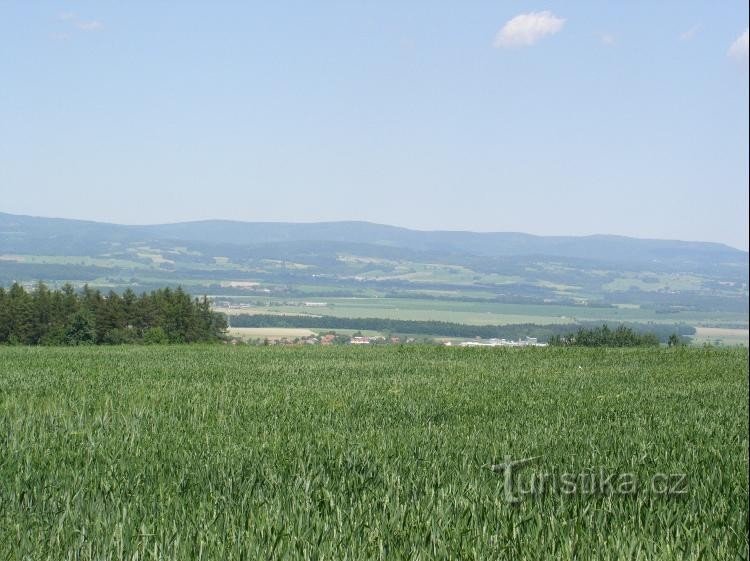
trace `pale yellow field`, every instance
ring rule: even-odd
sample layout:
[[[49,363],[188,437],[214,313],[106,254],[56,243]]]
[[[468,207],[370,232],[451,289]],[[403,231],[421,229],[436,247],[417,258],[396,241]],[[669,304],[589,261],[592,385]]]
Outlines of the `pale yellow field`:
[[[723,345],[743,345],[747,346],[750,338],[748,329],[712,328],[704,327],[696,327],[696,333],[692,341],[697,344],[709,343],[713,344],[717,342]]]
[[[240,308],[212,307],[213,311],[229,315],[267,315],[290,316],[297,316],[302,315],[316,317],[320,317],[320,314],[312,314],[303,312],[285,311],[275,311],[274,308],[262,307]]]
[[[235,327],[229,329],[229,335],[247,340],[252,339],[268,339],[272,340],[281,339],[292,339],[311,336],[316,334],[309,329],[299,328],[255,328]]]

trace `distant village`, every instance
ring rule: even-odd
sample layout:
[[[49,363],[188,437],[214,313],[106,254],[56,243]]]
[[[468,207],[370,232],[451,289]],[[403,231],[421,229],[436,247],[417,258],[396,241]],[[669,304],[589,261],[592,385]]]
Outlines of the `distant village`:
[[[239,337],[230,337],[230,343],[235,344],[247,343],[251,344],[274,345],[395,345],[418,343],[465,347],[546,347],[547,343],[539,342],[537,338],[531,337],[515,340],[500,338],[483,339],[478,337],[470,340],[458,338],[431,337],[426,335],[421,336],[389,335],[378,334],[372,335],[366,335],[359,331],[352,334],[338,333],[334,330],[325,333],[294,336],[269,336],[250,339]],[[228,318],[231,328],[231,310],[237,310],[239,313],[262,306],[282,305],[278,302],[242,302],[238,303],[227,300],[214,301],[214,309],[229,312]],[[330,306],[329,302],[313,301],[287,302],[283,304],[312,308],[322,308]]]
[[[514,340],[498,339],[494,338],[486,340],[482,340],[464,341],[457,344],[460,346],[488,346],[492,347],[496,346],[515,347],[543,347],[547,346],[547,343],[538,342],[537,338],[533,337],[526,337],[526,338],[513,341]],[[449,347],[452,343],[448,341],[444,344]]]
[[[358,334],[350,335],[339,334],[335,332],[331,332],[324,334],[299,337],[279,337],[259,339],[248,341],[252,344],[277,345],[382,345],[392,345],[422,343],[437,344],[445,346],[474,347],[546,347],[547,343],[538,342],[536,338],[528,337],[517,341],[502,339],[479,339],[466,341],[440,340],[427,337],[401,336],[386,336],[380,335],[370,336]],[[245,342],[238,338],[234,338],[230,340],[234,344]]]

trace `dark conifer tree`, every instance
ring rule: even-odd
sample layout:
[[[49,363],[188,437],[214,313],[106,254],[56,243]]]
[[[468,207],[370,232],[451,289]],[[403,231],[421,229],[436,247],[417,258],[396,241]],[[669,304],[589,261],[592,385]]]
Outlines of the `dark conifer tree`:
[[[114,344],[134,342],[163,343],[214,341],[222,339],[227,326],[223,316],[211,311],[208,299],[192,299],[182,288],[158,290],[139,296],[129,289],[121,295],[111,289],[106,295],[86,285],[78,294],[68,283],[58,290],[51,290],[40,281],[30,294],[20,284],[14,284],[8,291],[0,286],[0,344]]]

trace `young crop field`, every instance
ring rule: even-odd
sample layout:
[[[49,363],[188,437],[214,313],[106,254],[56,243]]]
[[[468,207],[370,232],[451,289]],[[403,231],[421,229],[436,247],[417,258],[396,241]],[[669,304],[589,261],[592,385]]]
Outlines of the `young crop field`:
[[[217,559],[325,559],[329,560],[410,559],[748,559],[748,355],[746,349],[685,348],[669,349],[465,349],[415,345],[364,348],[187,346],[164,347],[0,348],[0,559]]]

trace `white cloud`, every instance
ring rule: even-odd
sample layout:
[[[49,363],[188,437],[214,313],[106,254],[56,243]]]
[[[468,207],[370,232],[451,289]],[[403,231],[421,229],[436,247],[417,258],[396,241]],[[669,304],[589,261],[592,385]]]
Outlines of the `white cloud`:
[[[101,30],[104,27],[102,22],[97,20],[82,20],[76,13],[66,12],[58,15],[60,21],[72,26],[81,31],[88,32]]]
[[[599,37],[602,44],[607,45],[611,45],[615,44],[616,40],[615,36],[609,33],[599,33]]]
[[[748,59],[749,39],[749,33],[747,28],[734,42],[730,47],[727,54],[732,57],[738,60],[744,60]]]
[[[694,38],[696,34],[697,34],[701,27],[700,25],[696,25],[680,34],[679,38],[684,41],[688,41]]]
[[[78,21],[74,24],[77,28],[83,31],[97,31],[103,29],[103,24],[99,21],[93,20],[91,21]]]
[[[558,17],[549,11],[542,11],[518,15],[506,22],[496,35],[493,44],[496,48],[528,46],[533,45],[545,36],[557,33],[563,28],[566,20]]]

